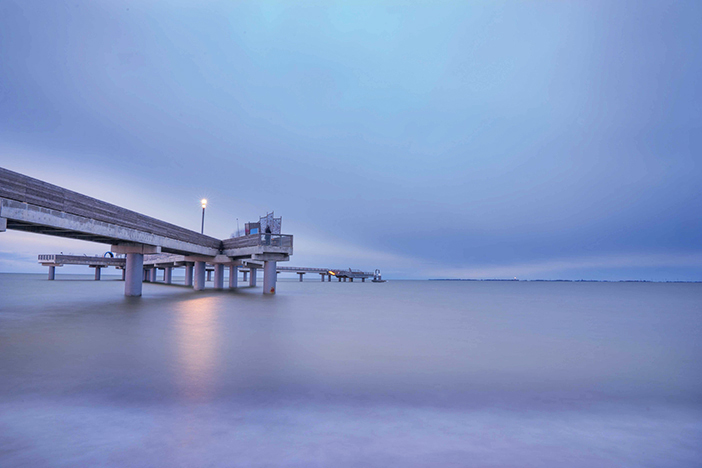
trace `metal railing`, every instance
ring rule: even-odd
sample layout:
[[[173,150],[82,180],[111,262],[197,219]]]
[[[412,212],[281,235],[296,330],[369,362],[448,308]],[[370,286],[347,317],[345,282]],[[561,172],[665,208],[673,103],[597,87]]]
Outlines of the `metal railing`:
[[[253,234],[224,240],[223,245],[224,249],[229,249],[259,246],[267,246],[287,248],[292,248],[293,244],[293,236],[284,234],[260,233],[262,234]]]

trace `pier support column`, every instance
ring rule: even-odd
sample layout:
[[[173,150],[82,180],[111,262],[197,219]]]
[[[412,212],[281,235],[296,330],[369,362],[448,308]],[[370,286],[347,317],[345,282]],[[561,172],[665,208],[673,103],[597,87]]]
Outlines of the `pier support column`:
[[[205,273],[206,263],[202,261],[196,261],[194,267],[194,290],[205,290]]]
[[[298,272],[299,278],[299,282],[303,282],[303,278],[305,273],[303,272]]]
[[[193,263],[187,263],[185,266],[185,285],[188,286],[193,286]]]
[[[224,278],[224,264],[215,264],[214,277],[214,289],[219,290],[223,290]]]
[[[126,263],[125,267],[126,271],[125,280],[125,296],[142,296],[142,286],[145,273],[143,261],[144,261],[144,254],[153,254],[162,252],[160,246],[137,244],[131,244],[119,245],[120,244],[111,246],[111,251],[118,254],[126,254]]]
[[[149,280],[149,270],[143,268],[142,281],[148,282]]]
[[[150,270],[150,282],[154,283],[157,282],[157,277],[158,269],[155,267]]]
[[[328,276],[328,282],[331,282],[332,279],[332,275],[330,273]]]
[[[342,278],[340,277],[338,277],[338,282],[342,282]]]
[[[350,277],[349,280],[351,282],[353,282],[354,278],[352,277]]]
[[[166,267],[164,270],[164,282],[167,284],[172,284],[172,267]]]
[[[207,276],[206,281],[208,282],[212,281],[212,270],[206,270],[206,274]]]
[[[264,261],[263,294],[275,294],[276,285],[277,277],[277,269],[276,271],[277,261]]]
[[[230,265],[229,270],[229,288],[237,288],[238,286],[238,266],[236,265]]]
[[[91,268],[95,268],[94,279],[95,281],[99,281],[101,278],[101,266],[90,266]]]
[[[55,266],[49,266],[48,276],[48,280],[55,280]]]
[[[362,282],[365,282],[365,279],[367,278],[363,277],[361,278]]]
[[[126,253],[125,278],[125,296],[142,296],[142,280],[144,275],[143,262],[143,254],[137,253]]]
[[[257,269],[253,267],[250,267],[250,272],[249,283],[250,287],[256,287],[256,283]]]
[[[250,272],[246,271],[241,272],[243,273],[243,280],[245,283],[248,279],[248,273]]]
[[[123,268],[121,270],[121,280],[124,281],[125,281],[126,275],[126,270],[127,269]]]

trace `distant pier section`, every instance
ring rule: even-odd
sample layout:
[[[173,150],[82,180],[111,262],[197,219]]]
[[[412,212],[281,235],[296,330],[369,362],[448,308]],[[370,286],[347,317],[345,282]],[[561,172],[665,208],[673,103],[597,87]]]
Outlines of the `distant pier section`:
[[[112,266],[121,271],[123,281],[126,275],[126,258],[107,255],[102,256],[69,255],[59,254],[40,254],[37,262],[49,268],[48,279],[55,280],[56,268],[66,265],[84,265],[95,269],[95,280],[101,280],[101,269]],[[172,284],[172,273],[175,268],[185,268],[185,284],[192,287],[193,271],[193,262],[188,261],[187,256],[171,254],[145,254],[143,264],[143,282],[162,282],[166,284]],[[302,267],[285,267],[277,266],[276,275],[283,273],[293,273],[298,275],[301,283],[306,274],[320,274],[320,281],[326,281],[331,282],[334,276],[338,282],[352,282],[356,279],[362,282],[371,277],[375,283],[381,280],[380,271],[370,272],[365,272],[361,270]],[[229,288],[236,288],[239,284],[239,277],[250,286],[256,286],[256,279],[257,271],[263,268],[266,263],[250,259],[245,259],[238,262],[231,262],[228,266]],[[218,264],[208,264],[206,266],[206,282],[213,281],[212,275],[214,272],[214,279],[215,289],[224,289],[224,284],[222,272],[218,272]]]

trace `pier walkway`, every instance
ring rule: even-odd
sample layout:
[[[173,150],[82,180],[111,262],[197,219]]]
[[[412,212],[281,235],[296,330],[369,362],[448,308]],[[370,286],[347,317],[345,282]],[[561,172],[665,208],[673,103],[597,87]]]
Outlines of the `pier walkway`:
[[[10,229],[108,244],[113,252],[126,255],[125,264],[125,296],[141,296],[142,290],[144,255],[166,253],[181,255],[193,272],[192,286],[197,290],[204,289],[206,264],[213,264],[216,277],[224,277],[221,273],[225,266],[234,266],[247,259],[261,261],[264,272],[264,294],[275,294],[277,261],[288,261],[293,251],[293,236],[280,234],[258,234],[222,240],[202,234],[36,179],[0,167],[0,232]]]

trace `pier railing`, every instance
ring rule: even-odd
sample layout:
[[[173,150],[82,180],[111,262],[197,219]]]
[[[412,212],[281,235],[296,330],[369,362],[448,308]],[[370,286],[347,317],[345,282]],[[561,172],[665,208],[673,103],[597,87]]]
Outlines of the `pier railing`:
[[[247,247],[268,246],[286,248],[292,248],[293,244],[293,236],[284,234],[253,234],[246,236],[237,237],[223,240],[223,246],[224,250]]]
[[[38,257],[38,263],[45,264],[53,264],[62,265],[66,264],[73,265],[88,265],[111,266],[123,266],[126,262],[126,258],[96,256],[78,255],[56,254],[40,254]]]

